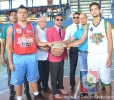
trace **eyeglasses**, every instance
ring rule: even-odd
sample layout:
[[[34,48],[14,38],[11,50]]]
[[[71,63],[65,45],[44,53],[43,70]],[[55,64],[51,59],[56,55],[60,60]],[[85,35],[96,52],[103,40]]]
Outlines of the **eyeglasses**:
[[[79,17],[73,17],[73,19],[79,19]]]
[[[57,21],[63,21],[63,19],[54,19]]]

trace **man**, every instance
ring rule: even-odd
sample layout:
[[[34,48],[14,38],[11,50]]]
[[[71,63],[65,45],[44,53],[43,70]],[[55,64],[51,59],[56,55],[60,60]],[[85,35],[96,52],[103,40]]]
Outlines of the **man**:
[[[66,94],[68,93],[64,90],[63,81],[63,71],[64,67],[63,69],[64,63],[64,59],[67,58],[67,51],[63,51],[65,52],[60,56],[54,56],[51,51],[50,49],[49,54],[49,58],[48,56],[49,61],[50,73],[51,80],[52,90],[53,93],[55,98],[60,99],[61,97],[59,93],[59,90],[62,94]],[[63,19],[64,18],[60,15],[56,15],[54,21],[55,25],[52,27],[48,29],[46,35],[47,33],[47,38],[48,42],[61,41],[64,39],[65,33],[65,32],[61,27]]]
[[[39,41],[37,31],[37,29],[35,34],[35,29],[34,29],[31,23],[27,23],[28,12],[27,8],[22,5],[17,9],[17,15],[18,21],[9,27],[7,32],[8,32],[7,36],[8,42],[7,41],[8,57],[10,69],[12,71],[11,76],[11,85],[12,83],[15,87],[17,98],[17,100],[22,100],[22,83],[23,85],[25,74],[27,78],[27,81],[29,81],[32,88],[34,92],[34,100],[38,100],[39,99],[37,83],[39,77],[37,60],[37,56],[36,51],[37,53],[36,44],[39,46],[46,46],[49,44],[46,42],[43,43]]]
[[[69,55],[70,65],[70,81],[71,91],[74,92],[75,82],[75,73],[77,65],[78,55],[78,47],[76,46],[72,47],[71,47],[69,51]],[[78,30],[80,26],[79,22],[80,24],[79,19],[79,17],[80,13],[76,12],[73,14],[73,24],[71,24],[71,25],[67,27],[65,37],[64,41],[65,40],[67,40],[72,37],[77,30],[77,28]]]
[[[102,83],[104,84],[107,94],[109,98],[107,98],[107,100],[111,100],[111,75],[110,77],[111,73],[111,68],[110,68],[112,64],[112,57],[113,45],[112,38],[111,25],[108,21],[107,23],[107,27],[105,30],[104,24],[104,20],[100,18],[101,9],[99,4],[95,2],[92,2],[90,5],[90,12],[93,17],[93,20],[91,21],[88,29],[84,28],[84,33],[81,39],[72,44],[69,44],[68,47],[75,46],[73,45],[78,45],[84,42],[88,35],[88,53],[89,51],[88,56],[88,69],[97,69]]]
[[[1,61],[3,66],[7,66],[8,81],[8,84],[10,92],[10,96],[9,100],[14,100],[15,95],[14,86],[15,85],[10,84],[11,76],[11,71],[9,67],[8,57],[7,52],[5,52],[6,42],[7,30],[10,25],[10,24],[2,28],[1,39],[1,59],[2,57]],[[17,22],[17,14],[16,16],[17,12],[17,11],[13,9],[9,11],[9,20],[10,20],[12,24],[16,22]],[[24,92],[27,98],[27,100],[31,100],[31,97],[29,93],[29,86],[27,81],[25,77],[24,87],[25,85],[25,91]],[[5,53],[5,57],[4,56]]]
[[[88,50],[87,52],[88,48],[88,40],[86,39],[83,43],[78,46],[78,61],[80,68],[80,90],[82,90],[83,87],[85,89],[83,91],[80,91],[80,97],[82,97],[86,95],[87,95],[88,90],[88,86],[85,84],[85,80],[88,80],[86,79],[87,75],[87,69],[88,71],[87,64],[87,58]],[[87,23],[87,19],[88,19],[86,14],[82,13],[81,15],[80,13],[79,19],[82,26],[77,30],[71,38],[63,42],[66,44],[72,43],[73,41],[78,40],[81,38],[84,32],[84,28],[83,28]],[[93,92],[93,88],[89,90],[91,91],[92,92]]]
[[[38,68],[40,77],[38,81],[38,87],[39,91],[38,89],[40,95],[42,99],[45,99],[42,94],[42,92],[41,94],[42,88],[43,90],[49,92],[47,91],[51,91],[51,90],[48,86],[49,72],[49,61],[47,60],[48,58],[48,53],[49,47],[38,47],[38,52],[37,50],[38,58]],[[47,42],[46,33],[46,29],[47,31],[46,26],[46,18],[43,16],[42,15],[39,19],[37,27],[39,40],[43,42]],[[42,81],[42,86],[41,84]]]

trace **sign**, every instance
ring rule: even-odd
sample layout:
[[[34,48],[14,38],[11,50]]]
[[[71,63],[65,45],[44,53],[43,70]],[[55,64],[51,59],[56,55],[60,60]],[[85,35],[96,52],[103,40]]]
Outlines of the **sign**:
[[[98,92],[98,70],[91,70],[87,71],[80,71],[80,93],[86,93],[90,92],[91,93]]]
[[[54,4],[53,3],[53,0],[47,0],[47,4],[50,5]]]

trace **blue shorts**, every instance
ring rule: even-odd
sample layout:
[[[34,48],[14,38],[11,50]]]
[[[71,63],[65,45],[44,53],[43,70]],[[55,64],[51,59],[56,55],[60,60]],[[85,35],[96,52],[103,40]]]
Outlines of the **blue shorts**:
[[[36,54],[22,55],[13,54],[13,63],[15,67],[15,71],[13,72],[11,72],[11,84],[12,84],[16,86],[18,86],[24,83],[24,80],[26,74],[27,81],[30,82],[34,82],[38,81],[39,77],[38,66],[37,55]]]

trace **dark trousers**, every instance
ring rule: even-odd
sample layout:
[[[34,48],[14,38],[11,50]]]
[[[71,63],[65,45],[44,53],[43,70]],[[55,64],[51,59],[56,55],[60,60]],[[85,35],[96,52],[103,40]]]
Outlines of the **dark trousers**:
[[[40,77],[38,81],[38,90],[40,94],[41,92],[43,87],[44,90],[48,88],[48,84],[49,74],[49,61],[47,60],[43,61],[38,61],[38,68]],[[41,88],[41,84],[42,82],[42,86]]]
[[[7,69],[8,79],[8,83],[10,94],[10,95],[14,96],[16,94],[14,89],[14,85],[10,84],[11,76],[11,71],[9,67],[9,63],[7,58],[6,60]],[[24,89],[25,87],[24,93],[26,93],[24,94],[29,93],[29,85],[27,80],[25,76]]]
[[[64,88],[63,83],[63,77],[64,71],[63,73],[64,69],[63,71],[64,61],[60,61],[62,62],[49,62],[50,72],[51,79],[52,91],[54,95],[57,94],[59,94],[59,89],[63,89]]]
[[[75,85],[75,73],[77,65],[78,57],[78,47],[71,47],[69,52],[70,66],[70,86],[74,87]]]

